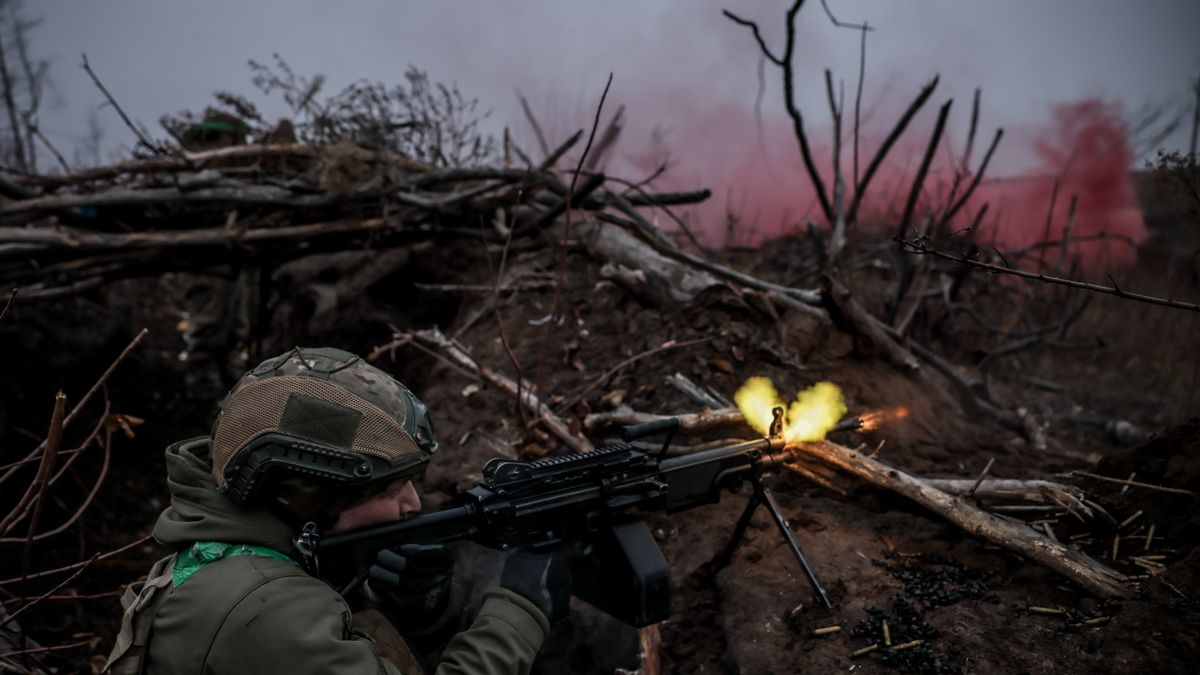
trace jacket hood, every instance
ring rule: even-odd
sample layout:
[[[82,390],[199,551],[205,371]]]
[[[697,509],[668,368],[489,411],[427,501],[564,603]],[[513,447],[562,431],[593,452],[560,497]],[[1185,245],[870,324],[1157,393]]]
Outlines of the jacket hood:
[[[173,444],[167,448],[165,455],[171,503],[160,515],[153,529],[153,537],[163,545],[175,550],[181,549],[196,541],[212,541],[261,545],[291,556],[298,555],[292,543],[294,533],[290,527],[277,517],[262,508],[242,509],[217,490],[212,475],[209,437],[200,437]]]

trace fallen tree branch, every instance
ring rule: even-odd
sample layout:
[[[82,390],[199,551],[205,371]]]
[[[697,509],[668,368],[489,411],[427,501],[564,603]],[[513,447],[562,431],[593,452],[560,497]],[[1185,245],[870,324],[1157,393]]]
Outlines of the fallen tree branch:
[[[165,247],[183,247],[246,244],[285,239],[300,240],[326,234],[372,231],[397,227],[403,222],[394,218],[375,218],[359,220],[350,218],[336,221],[279,227],[263,227],[244,230],[210,227],[186,230],[149,231],[125,233],[86,232],[67,228],[34,228],[0,227],[0,241],[30,243],[72,249],[135,249]]]
[[[1172,494],[1176,494],[1196,497],[1200,495],[1193,491],[1146,483],[1138,481],[1123,479],[1109,477],[1084,471],[1072,471],[1065,474],[1059,474],[1063,477],[1081,477],[1099,481],[1118,484]]]
[[[572,433],[569,426],[538,399],[527,382],[518,388],[517,382],[478,363],[460,343],[444,335],[440,329],[435,328],[398,334],[397,338],[408,336],[425,342],[438,348],[457,364],[478,375],[511,396],[518,397],[519,403],[541,420],[552,433],[577,452],[586,452],[595,449],[585,437]]]
[[[1040,281],[1088,291],[1112,295],[1119,298],[1178,309],[1200,312],[1200,304],[1177,301],[1123,290],[1114,281],[1112,286],[1105,286],[1032,272],[1017,268],[993,264],[970,258],[965,255],[954,255],[928,246],[919,238],[908,240],[896,239],[908,252],[925,255],[931,255],[943,259],[986,270],[993,273],[1013,275],[1025,279]]]
[[[687,433],[702,433],[729,426],[744,424],[744,417],[740,410],[732,408],[705,411],[693,414],[667,415],[639,412],[624,405],[613,411],[589,414],[584,419],[584,428],[590,432],[610,427],[634,425],[657,421],[673,417],[679,420],[681,430]]]
[[[920,365],[914,355],[889,336],[881,327],[881,322],[873,317],[855,301],[847,288],[830,274],[825,276],[825,296],[827,308],[835,319],[840,319],[854,333],[862,336],[871,342],[889,362],[904,372],[916,372],[920,370]]]
[[[846,447],[827,441],[797,444],[793,449],[801,456],[821,461],[843,470],[872,484],[904,496],[948,520],[969,533],[1004,547],[1064,576],[1088,591],[1105,598],[1129,597],[1134,589],[1124,584],[1128,580],[1124,575],[1021,524],[996,516],[930,485],[928,481],[913,476]]]

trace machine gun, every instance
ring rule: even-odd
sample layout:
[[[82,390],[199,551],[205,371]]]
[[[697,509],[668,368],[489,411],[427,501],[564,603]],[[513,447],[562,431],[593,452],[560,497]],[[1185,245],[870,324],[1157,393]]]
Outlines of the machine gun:
[[[719,501],[724,490],[737,491],[747,483],[754,489],[728,543],[716,560],[718,569],[729,562],[758,506],[766,507],[823,605],[831,607],[826,591],[819,582],[762,477],[788,459],[781,434],[783,410],[778,407],[768,437],[686,455],[666,456],[679,424],[675,417],[622,429],[623,442],[589,452],[531,462],[492,458],[484,467],[482,481],[467,491],[461,506],[390,523],[320,537],[311,529],[301,535],[296,547],[328,573],[325,578],[349,579],[340,590],[345,596],[363,584],[379,550],[411,543],[434,544],[467,540],[502,551],[515,547],[548,548],[576,542],[583,552],[572,561],[573,595],[633,626],[641,627],[667,619],[670,613],[669,568],[641,514],[656,511],[672,513]],[[636,448],[629,442],[665,432],[662,449],[656,455]]]

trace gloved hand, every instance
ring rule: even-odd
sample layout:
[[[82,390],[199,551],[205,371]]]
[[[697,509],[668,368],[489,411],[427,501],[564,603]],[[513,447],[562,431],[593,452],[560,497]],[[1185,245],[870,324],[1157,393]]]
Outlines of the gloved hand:
[[[572,578],[569,564],[570,558],[577,552],[571,547],[561,547],[550,551],[538,552],[527,549],[520,549],[510,554],[504,565],[500,581],[501,587],[508,589],[527,599],[540,609],[551,624],[555,624],[569,612],[569,602],[572,592]]]
[[[409,625],[420,625],[424,622],[436,619],[445,608],[450,599],[453,573],[453,563],[446,545],[405,544],[394,550],[384,549],[377,554],[375,564],[370,567],[368,575],[371,590],[394,605],[391,609]]]

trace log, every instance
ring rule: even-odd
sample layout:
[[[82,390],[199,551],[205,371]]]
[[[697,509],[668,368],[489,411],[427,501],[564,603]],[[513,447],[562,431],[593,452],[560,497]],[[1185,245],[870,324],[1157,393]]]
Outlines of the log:
[[[120,233],[88,232],[71,228],[36,228],[0,227],[0,242],[30,244],[51,248],[116,250],[129,249],[225,245],[237,243],[249,244],[258,242],[286,239],[301,240],[320,235],[396,228],[402,225],[402,220],[391,218],[349,219],[328,222],[278,227],[262,227],[243,230],[221,227],[209,227],[185,230],[173,230]]]
[[[834,319],[847,327],[850,331],[867,339],[884,357],[888,362],[905,372],[916,372],[920,370],[920,365],[915,356],[881,330],[876,320],[854,300],[849,291],[841,282],[826,274],[823,297],[827,308]]]
[[[928,481],[915,477],[853,450],[829,441],[817,441],[790,446],[798,455],[827,463],[879,487],[892,491],[913,501],[948,520],[969,533],[1004,547],[1062,575],[1086,590],[1103,598],[1122,598],[1132,596],[1133,589],[1124,583],[1128,580],[1124,575],[1021,524],[989,513],[930,485]]]
[[[616,426],[627,426],[657,421],[673,417],[679,420],[681,430],[688,433],[702,433],[725,427],[744,424],[744,415],[737,408],[726,408],[715,410],[707,410],[700,413],[673,415],[664,415],[634,411],[627,406],[622,406],[613,411],[589,414],[584,419],[584,426],[589,432]]]
[[[597,220],[589,219],[573,225],[572,237],[578,238],[592,255],[624,267],[643,271],[646,276],[646,283],[642,288],[642,293],[653,303],[663,305],[688,303],[703,291],[723,283],[709,273],[665,256],[633,235],[618,227],[612,227]],[[553,229],[553,237],[561,241],[562,235],[561,225]]]

